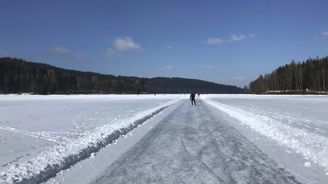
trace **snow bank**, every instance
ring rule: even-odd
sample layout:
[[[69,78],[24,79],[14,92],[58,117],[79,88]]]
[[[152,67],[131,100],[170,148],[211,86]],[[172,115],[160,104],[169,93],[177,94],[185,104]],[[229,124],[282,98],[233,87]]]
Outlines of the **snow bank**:
[[[292,127],[267,116],[261,115],[254,112],[235,107],[218,102],[205,97],[205,101],[209,104],[222,111],[246,125],[255,131],[275,141],[280,145],[285,146],[293,150],[297,153],[301,154],[306,159],[318,164],[324,168],[327,175],[328,175],[328,138],[303,129]]]
[[[64,142],[59,145],[48,149],[42,152],[36,157],[22,163],[11,166],[10,168],[4,171],[0,171],[0,183],[38,183],[43,182],[52,177],[62,170],[68,168],[78,162],[89,157],[102,148],[112,143],[121,136],[124,135],[144,122],[171,105],[179,101],[181,99],[175,99],[157,107],[139,113],[135,116],[124,120],[120,120],[113,124],[110,124],[99,127],[89,132],[77,139],[68,142]]]

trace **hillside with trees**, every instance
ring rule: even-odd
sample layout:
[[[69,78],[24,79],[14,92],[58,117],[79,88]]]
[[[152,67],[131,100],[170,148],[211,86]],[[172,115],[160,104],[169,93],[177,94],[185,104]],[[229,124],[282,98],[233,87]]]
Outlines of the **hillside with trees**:
[[[328,57],[324,57],[322,58],[308,59],[302,62],[297,62],[293,61],[289,64],[280,67],[269,74],[261,75],[255,80],[250,83],[249,87],[252,93],[309,93],[322,94],[327,92],[328,86]]]
[[[106,75],[90,72],[84,72],[64,69],[45,64],[29,62],[21,59],[7,58],[0,58],[0,93],[8,94],[9,93],[21,93],[44,94],[122,94],[124,93],[129,94],[144,93],[148,94],[159,93],[188,93],[192,92],[199,93],[244,93],[244,90],[235,86],[225,85],[194,79],[176,78],[166,78],[162,77],[152,78],[146,78]]]

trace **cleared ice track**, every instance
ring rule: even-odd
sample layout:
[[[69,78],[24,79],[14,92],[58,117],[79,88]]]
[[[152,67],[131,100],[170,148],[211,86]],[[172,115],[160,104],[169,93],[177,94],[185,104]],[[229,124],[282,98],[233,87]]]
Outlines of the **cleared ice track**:
[[[199,100],[199,106],[191,106],[188,101],[184,101],[176,110],[161,121],[144,137],[103,172],[93,183],[197,183],[276,183],[282,184],[286,183],[290,184],[299,183],[288,172],[280,168],[269,158],[235,129],[214,114],[212,114],[211,107]]]

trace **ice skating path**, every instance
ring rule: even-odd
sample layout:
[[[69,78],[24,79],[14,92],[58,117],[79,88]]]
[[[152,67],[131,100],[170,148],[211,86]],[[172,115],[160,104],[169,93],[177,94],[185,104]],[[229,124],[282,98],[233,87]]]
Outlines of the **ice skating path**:
[[[208,184],[213,183],[246,183],[257,184],[255,183],[267,184],[271,183],[282,184],[286,183],[290,184],[299,183],[286,171],[277,167],[275,163],[244,137],[235,129],[221,119],[215,114],[214,109],[199,99],[197,106],[193,106],[186,100],[172,113],[164,119],[136,144],[111,165],[96,179],[91,183],[198,183],[204,183]]]

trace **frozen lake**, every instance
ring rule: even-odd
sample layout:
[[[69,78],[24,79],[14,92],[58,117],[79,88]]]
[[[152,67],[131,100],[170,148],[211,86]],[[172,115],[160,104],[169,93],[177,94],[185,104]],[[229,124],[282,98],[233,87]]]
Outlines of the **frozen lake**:
[[[56,176],[54,181],[66,181],[82,183],[90,180],[74,180],[89,171],[81,171],[89,168],[92,162],[95,170],[111,151],[106,149],[122,149],[124,145],[104,149],[99,155],[93,156],[93,152],[98,151],[110,143],[109,137],[118,130],[130,131],[135,123],[140,123],[154,116],[154,120],[150,119],[148,126],[153,127],[148,129],[140,128],[139,142],[135,141],[132,134],[126,141],[130,146],[126,156],[119,157],[116,164],[112,157],[111,163],[119,165],[122,172],[132,171],[145,172],[142,168],[150,165],[143,164],[143,159],[152,159],[151,166],[161,168],[159,172],[171,166],[163,163],[162,157],[172,158],[171,162],[179,160],[178,167],[197,167],[199,174],[209,178],[218,176],[225,179],[221,181],[232,182],[235,175],[225,176],[214,172],[222,170],[220,162],[212,169],[214,173],[201,172],[203,166],[191,165],[184,159],[192,159],[179,153],[186,149],[196,154],[204,152],[203,145],[208,151],[205,163],[218,157],[229,161],[229,154],[217,152],[231,149],[228,145],[237,143],[242,145],[241,150],[236,153],[239,160],[244,153],[251,160],[244,163],[264,174],[263,179],[275,180],[270,176],[273,172],[264,168],[276,169],[280,168],[285,169],[299,181],[303,183],[328,183],[328,96],[309,96],[237,95],[202,95],[196,99],[201,105],[192,107],[188,100],[189,95],[52,95],[48,96],[12,95],[0,95],[0,181],[10,183],[38,176],[41,171],[50,177],[54,177],[45,171],[56,173],[67,167],[73,166],[67,175]],[[107,171],[113,173],[117,172],[109,165],[102,163],[103,170],[93,171],[93,176],[102,176],[94,182],[101,183],[111,177],[110,181],[117,181],[119,176],[103,172]],[[167,118],[157,121],[158,126],[152,125],[157,113],[173,105],[176,109],[166,113]],[[132,144],[141,145],[147,144],[143,136],[151,138],[148,146],[141,150],[134,148]],[[135,158],[134,152],[139,152],[140,157],[131,162],[124,161],[131,157]],[[251,170],[245,169],[244,174],[237,177],[246,179]],[[234,173],[240,168],[231,166],[229,173]],[[176,175],[171,178],[163,177],[172,182],[181,175]],[[290,176],[281,172],[281,181]],[[74,167],[75,162],[80,162],[81,169]],[[182,174],[194,175],[193,171],[189,170]],[[169,124],[167,129],[158,129],[165,124]],[[256,162],[265,162],[264,166],[253,164]],[[170,135],[171,139],[161,139],[165,135]],[[164,133],[151,133],[153,129]],[[222,145],[214,148],[213,142]],[[134,181],[128,177],[123,181]],[[207,181],[196,177],[197,181]],[[85,159],[91,155],[93,160]],[[294,183],[292,179],[285,183]],[[131,163],[136,168],[131,170]],[[217,126],[223,127],[216,129],[211,129]],[[210,163],[208,167],[212,167],[214,163]],[[133,177],[134,172],[128,174]],[[206,135],[213,130],[210,136]],[[152,150],[157,150],[155,155]],[[271,158],[275,164],[271,164]],[[164,173],[152,173],[156,175]],[[30,181],[42,181],[38,179]],[[150,131],[151,136],[146,133]],[[215,133],[220,137],[215,137]]]
[[[101,131],[97,129],[105,128],[113,130],[119,129],[134,121],[133,117],[144,114],[147,110],[155,108],[173,100],[181,98],[181,95],[117,95],[52,95],[48,96],[10,95],[0,95],[0,171],[12,168],[15,164],[19,164],[41,156],[44,160],[49,159],[45,155],[52,151],[57,145],[71,147],[72,142],[81,139],[85,141],[89,139],[88,136]],[[50,157],[57,153],[47,155]],[[82,147],[76,149],[83,149],[83,145]]]

